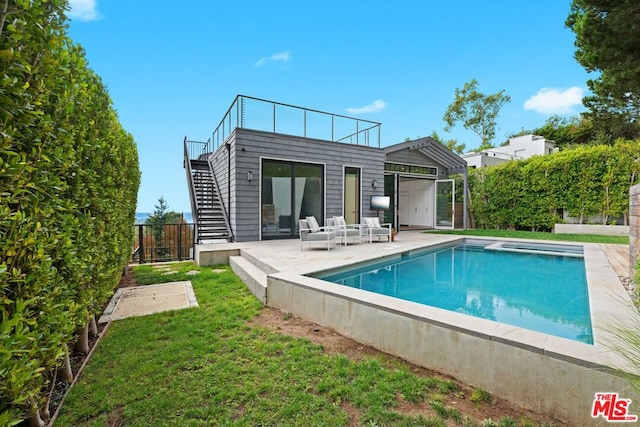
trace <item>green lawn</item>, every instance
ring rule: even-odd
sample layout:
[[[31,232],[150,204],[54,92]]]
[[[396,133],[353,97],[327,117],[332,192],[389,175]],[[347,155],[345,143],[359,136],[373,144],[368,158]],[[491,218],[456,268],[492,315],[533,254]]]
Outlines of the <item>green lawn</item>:
[[[468,230],[446,230],[428,231],[428,233],[445,234],[492,237],[516,238],[567,241],[590,243],[628,244],[629,244],[629,236],[611,236],[599,235],[577,234],[557,234],[546,232],[518,231],[508,230],[484,229],[470,229]]]
[[[344,356],[324,354],[322,347],[307,340],[282,335],[267,329],[251,326],[248,322],[264,309],[227,266],[217,266],[225,272],[213,273],[212,268],[199,268],[190,263],[172,264],[179,274],[163,275],[151,266],[141,266],[134,270],[140,284],[191,279],[200,307],[116,321],[109,328],[80,379],[70,392],[55,426],[204,426],[221,425],[254,426],[349,426],[354,413],[359,417],[356,424],[370,426],[394,425],[405,426],[534,426],[528,418],[514,420],[506,415],[492,421],[482,419],[483,410],[493,405],[491,396],[479,390],[463,390],[454,382],[416,375],[407,364],[390,357],[368,357],[356,362]],[[429,417],[405,414],[395,411],[401,402],[423,405],[431,410]],[[462,413],[451,403],[465,398],[476,405],[473,411]],[[186,271],[200,269],[200,275],[186,276]]]

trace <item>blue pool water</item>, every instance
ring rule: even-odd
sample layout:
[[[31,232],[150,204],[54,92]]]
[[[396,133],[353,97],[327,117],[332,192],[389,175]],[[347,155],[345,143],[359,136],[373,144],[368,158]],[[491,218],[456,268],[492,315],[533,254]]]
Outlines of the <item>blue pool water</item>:
[[[495,321],[590,344],[593,340],[584,259],[578,255],[561,256],[536,253],[511,252],[485,249],[492,241],[482,244],[455,244],[450,247],[435,249],[348,271],[316,275],[320,279],[377,293]]]

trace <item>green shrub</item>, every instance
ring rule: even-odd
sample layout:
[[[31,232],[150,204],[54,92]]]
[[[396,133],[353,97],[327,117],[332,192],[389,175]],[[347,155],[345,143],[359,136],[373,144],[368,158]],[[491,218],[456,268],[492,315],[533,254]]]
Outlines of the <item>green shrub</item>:
[[[7,425],[34,414],[43,405],[47,374],[58,365],[65,354],[66,344],[73,341],[75,332],[101,307],[112,292],[130,255],[137,190],[140,178],[136,147],[132,137],[122,129],[105,88],[98,77],[88,67],[82,50],[67,37],[64,10],[67,5],[65,0],[36,1],[12,0],[6,3],[6,12],[0,12],[1,31],[0,46],[0,199],[0,418]]]
[[[546,156],[538,156],[525,160],[508,162],[494,167],[472,170],[469,175],[469,185],[471,192],[470,208],[477,228],[519,229],[536,231],[552,229],[554,224],[562,221],[562,212],[566,209],[570,215],[580,218],[581,224],[591,215],[601,214],[605,223],[628,214],[629,198],[628,193],[630,186],[637,182],[640,169],[640,141],[620,141],[613,146],[581,146]]]

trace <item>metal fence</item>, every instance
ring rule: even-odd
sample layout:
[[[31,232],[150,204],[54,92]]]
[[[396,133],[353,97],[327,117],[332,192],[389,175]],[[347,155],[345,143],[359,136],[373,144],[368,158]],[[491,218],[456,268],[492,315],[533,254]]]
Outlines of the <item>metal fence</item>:
[[[134,225],[135,229],[132,257],[131,262],[137,263],[190,260],[194,259],[195,235],[195,224],[191,223],[176,223],[174,224],[161,224],[157,225],[147,224],[138,224]]]
[[[212,146],[201,147],[205,152],[214,150],[223,143],[234,129],[241,128],[284,134],[309,138],[360,145],[380,147],[380,123],[346,116],[319,111],[242,95],[238,95],[213,133],[211,142]]]

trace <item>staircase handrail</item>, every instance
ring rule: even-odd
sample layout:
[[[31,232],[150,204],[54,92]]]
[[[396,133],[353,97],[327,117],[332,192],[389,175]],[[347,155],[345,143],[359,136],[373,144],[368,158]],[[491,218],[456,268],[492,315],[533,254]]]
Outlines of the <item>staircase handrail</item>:
[[[191,163],[188,150],[187,143],[187,138],[185,135],[184,142],[184,166],[186,170],[188,184],[190,195],[191,207],[195,225],[195,242],[199,242],[198,229],[198,204],[195,189],[195,185],[193,181],[193,177],[191,167]]]
[[[221,208],[227,230],[229,234],[230,242],[234,242],[235,240],[234,234],[229,221],[226,207],[223,199],[221,196],[217,178],[215,171],[212,164],[208,158],[207,162],[212,176],[214,181],[215,185],[214,187],[221,205]]]

